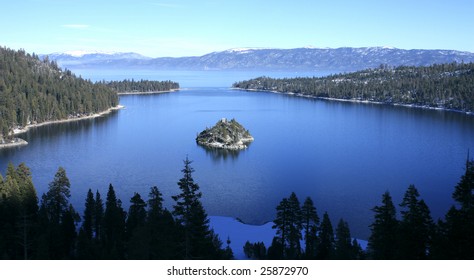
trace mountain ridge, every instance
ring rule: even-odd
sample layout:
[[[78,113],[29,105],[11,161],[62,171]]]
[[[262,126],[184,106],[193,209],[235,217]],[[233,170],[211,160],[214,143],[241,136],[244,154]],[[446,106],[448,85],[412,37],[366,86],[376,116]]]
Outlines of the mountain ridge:
[[[434,64],[470,62],[474,62],[474,53],[463,51],[450,50],[402,49],[391,47],[367,47],[353,48],[349,47],[329,48],[304,47],[291,49],[261,48],[237,48],[208,53],[201,56],[173,57],[161,57],[153,58],[144,56],[137,53],[104,53],[100,52],[74,56],[66,53],[57,53],[48,55],[50,60],[56,60],[60,66],[71,69],[79,69],[96,68],[100,69],[115,68],[132,68],[166,70],[258,70],[281,71],[291,70],[308,71],[355,71],[370,68],[375,68],[381,65],[400,66],[428,66]]]

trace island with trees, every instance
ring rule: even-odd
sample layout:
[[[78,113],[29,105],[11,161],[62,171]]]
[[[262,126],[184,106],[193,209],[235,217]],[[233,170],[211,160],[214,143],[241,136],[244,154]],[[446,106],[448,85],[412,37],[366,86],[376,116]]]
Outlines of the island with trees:
[[[213,148],[232,150],[239,150],[247,148],[249,143],[253,142],[254,138],[250,135],[249,131],[234,119],[229,121],[225,118],[223,118],[215,124],[217,125],[210,128],[206,128],[206,129],[197,135],[196,141],[198,144],[206,147]]]
[[[452,63],[448,64],[437,64],[425,67],[403,66],[394,68],[383,64],[378,69],[369,69],[351,73],[332,75],[324,77],[307,77],[275,79],[267,77],[262,77],[234,83],[233,87],[237,89],[260,91],[269,91],[281,93],[289,93],[299,96],[332,99],[371,102],[389,104],[394,104],[459,111],[469,113],[474,113],[474,63]]]

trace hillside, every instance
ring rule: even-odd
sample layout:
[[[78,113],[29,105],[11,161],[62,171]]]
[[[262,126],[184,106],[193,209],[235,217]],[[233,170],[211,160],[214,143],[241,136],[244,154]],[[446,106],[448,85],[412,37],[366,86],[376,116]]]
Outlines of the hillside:
[[[449,50],[408,50],[385,47],[366,47],[364,48],[306,48],[284,49],[265,49],[245,48],[214,52],[202,56],[180,57],[176,58],[170,57],[148,58],[135,53],[118,53],[114,54],[94,53],[83,54],[75,53],[51,54],[49,58],[57,61],[60,66],[72,69],[114,69],[118,68],[135,69],[176,70],[255,70],[278,71],[335,71],[339,72],[360,70],[368,68],[375,68],[382,64],[393,66],[426,66],[434,64],[470,62],[474,62],[474,53]]]
[[[346,74],[342,74],[319,78],[310,78],[276,79],[264,77],[234,83],[233,87],[246,90],[258,90],[282,92],[314,97],[376,102],[391,104],[402,104],[447,109],[474,113],[474,63],[464,64],[451,63],[424,67],[401,67],[395,68],[383,67]]]
[[[115,91],[102,84],[96,84],[75,76],[70,70],[63,70],[53,61],[41,60],[35,55],[28,54],[21,50],[17,51],[0,47],[0,142],[5,142],[5,139],[10,140],[13,129],[22,128],[28,125],[91,115],[102,112],[118,105],[118,97]]]

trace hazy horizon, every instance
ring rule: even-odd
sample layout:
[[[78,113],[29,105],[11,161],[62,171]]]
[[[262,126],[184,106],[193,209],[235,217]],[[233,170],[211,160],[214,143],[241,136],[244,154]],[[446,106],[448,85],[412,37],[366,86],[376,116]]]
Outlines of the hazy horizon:
[[[343,0],[326,2],[299,0],[290,2],[282,1],[269,2],[245,0],[220,2],[216,0],[193,1],[187,0],[168,1],[164,0],[110,1],[91,1],[26,0],[19,2],[6,2],[3,6],[4,11],[21,11],[20,21],[17,13],[5,13],[0,19],[0,25],[10,27],[0,30],[1,45],[14,49],[23,49],[30,53],[48,54],[75,50],[115,52],[134,52],[150,57],[171,57],[198,56],[213,52],[236,48],[275,48],[288,49],[309,46],[324,48],[390,46],[401,49],[453,50],[474,52],[474,38],[470,35],[474,26],[471,12],[474,8],[474,2],[466,0],[442,1],[413,1],[405,0],[392,2]]]

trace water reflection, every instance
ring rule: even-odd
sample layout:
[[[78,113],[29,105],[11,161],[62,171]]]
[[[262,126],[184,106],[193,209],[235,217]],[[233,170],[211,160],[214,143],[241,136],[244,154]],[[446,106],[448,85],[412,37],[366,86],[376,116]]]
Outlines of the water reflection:
[[[198,146],[205,150],[207,156],[209,156],[213,161],[217,162],[230,160],[235,161],[238,157],[240,153],[244,153],[247,150],[248,150],[251,143],[247,143],[247,149],[244,150],[236,150],[222,149],[209,147],[196,144]]]
[[[14,147],[5,149],[0,149],[0,158],[9,160],[14,157],[14,155],[20,152],[25,152],[34,150],[36,146],[40,146],[47,143],[55,143],[65,137],[84,137],[93,130],[100,130],[102,127],[111,125],[111,120],[114,119],[116,120],[118,116],[118,111],[113,111],[108,114],[102,116],[89,119],[58,123],[54,123],[37,127],[32,127],[26,132],[16,135],[20,138],[26,140],[29,144],[25,146]],[[2,164],[6,164],[3,161]]]

